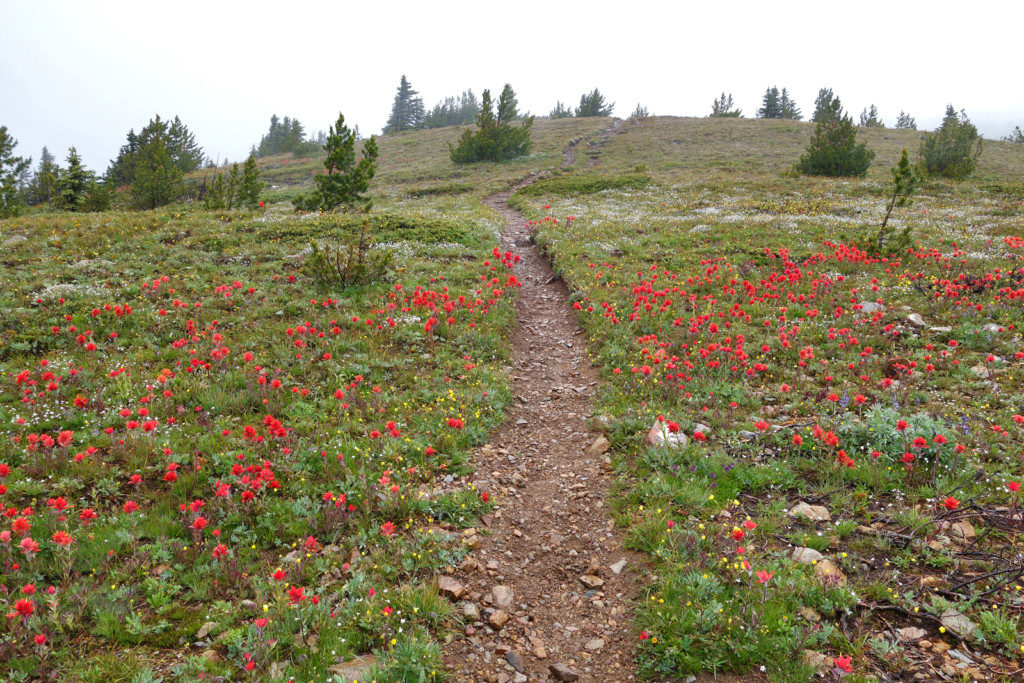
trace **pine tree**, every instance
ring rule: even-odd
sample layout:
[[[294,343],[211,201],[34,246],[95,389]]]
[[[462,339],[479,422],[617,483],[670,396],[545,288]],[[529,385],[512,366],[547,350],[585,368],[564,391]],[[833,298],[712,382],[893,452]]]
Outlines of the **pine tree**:
[[[22,207],[21,188],[21,177],[31,164],[31,160],[20,157],[14,155],[13,151],[17,144],[17,140],[10,135],[6,126],[0,126],[0,218],[5,218],[17,215]]]
[[[839,98],[832,98],[827,111],[822,111],[805,154],[799,159],[798,170],[803,174],[836,177],[864,177],[875,153],[863,143],[856,143],[856,130],[850,117],[844,113]]]
[[[239,191],[239,205],[249,209],[255,209],[259,206],[260,199],[259,199],[263,184],[259,179],[259,170],[255,157],[250,155],[244,165]]]
[[[549,118],[553,119],[566,118],[573,116],[572,110],[566,106],[559,100],[549,114]]]
[[[884,123],[879,119],[877,107],[872,103],[869,108],[865,108],[860,115],[859,125],[862,127],[884,127]]]
[[[510,84],[506,83],[499,97],[497,108],[497,121],[498,125],[515,120],[518,116],[517,106],[518,104],[516,95]]]
[[[28,199],[30,204],[36,205],[49,203],[54,199],[58,177],[60,169],[52,154],[45,145],[42,150],[39,164],[29,185],[28,192]]]
[[[1017,144],[1024,144],[1024,133],[1020,126],[1015,126],[1014,130],[1008,135],[1003,137],[1003,141],[1009,142]]]
[[[898,129],[917,130],[917,125],[915,120],[913,117],[901,110],[896,121],[895,128]]]
[[[418,95],[417,91],[413,90],[405,75],[402,75],[394,100],[391,114],[384,129],[384,133],[388,134],[415,129],[421,126],[425,116],[423,101]]]
[[[742,113],[740,109],[734,109],[734,103],[732,93],[727,94],[723,92],[720,97],[714,100],[712,110],[710,117],[741,117]]]
[[[643,119],[649,117],[649,112],[647,108],[642,106],[640,103],[637,103],[636,107],[633,112],[630,116],[630,118],[635,119]]]
[[[527,154],[531,145],[531,130],[534,120],[532,116],[525,118],[519,126],[513,127],[507,117],[518,118],[518,112],[514,109],[514,92],[507,86],[511,96],[505,98],[504,115],[507,119],[500,121],[495,118],[491,96],[489,89],[484,91],[481,104],[481,110],[477,117],[477,128],[464,131],[456,146],[449,144],[450,156],[453,162],[459,164],[480,161],[503,161]]]
[[[795,101],[790,98],[787,89],[783,88],[780,99],[780,104],[781,114],[780,118],[796,120],[802,120],[802,115],[800,110],[796,105]]]
[[[604,95],[603,96],[596,87],[591,93],[586,93],[581,96],[579,105],[575,111],[575,117],[604,117],[611,116],[614,110],[615,103],[606,103]]]
[[[782,118],[782,110],[779,89],[775,86],[766,89],[763,99],[761,108],[757,112],[757,117],[764,119],[777,119]]]
[[[239,176],[239,170],[237,162],[232,165],[226,184],[224,203],[228,210],[237,208],[238,204]]]
[[[958,115],[953,105],[948,105],[943,121],[937,131],[926,134],[919,152],[921,169],[929,175],[937,175],[956,180],[963,180],[975,170],[978,158],[982,151],[982,140],[976,128],[970,121],[963,110]]]
[[[344,117],[340,112],[337,122],[331,128],[324,147],[328,154],[324,161],[325,173],[316,175],[317,187],[311,194],[296,201],[297,208],[308,211],[331,210],[339,206],[370,208],[371,200],[364,195],[376,171],[375,164],[379,153],[375,135],[363,143],[362,158],[357,163],[355,150],[356,134],[344,124]]]
[[[55,204],[60,208],[70,211],[75,212],[84,210],[88,195],[95,181],[95,174],[85,168],[75,147],[71,147],[68,152],[67,167],[59,174]]]
[[[826,118],[832,114],[832,105],[835,98],[834,94],[831,88],[821,88],[815,100],[815,110],[813,115],[811,121],[816,123],[824,118]]]
[[[214,210],[220,210],[224,208],[225,191],[223,174],[218,172],[211,183],[204,199],[204,204],[207,209]]]
[[[893,192],[878,233],[874,241],[874,248],[877,253],[882,253],[886,243],[891,241],[892,230],[887,227],[891,215],[894,209],[898,207],[902,208],[910,204],[911,198],[921,180],[915,170],[911,167],[906,149],[903,149],[901,158],[896,167],[890,169],[893,176]],[[900,253],[910,244],[910,229],[906,226],[895,243],[896,249],[890,249],[891,252]]]
[[[151,209],[168,204],[180,195],[181,189],[182,172],[167,149],[165,136],[154,134],[140,139],[137,150],[132,156],[132,166],[134,175],[130,187],[130,201],[135,209]]]
[[[177,114],[166,129],[167,143],[167,149],[177,167],[184,173],[189,173],[199,168],[203,161],[203,152],[201,147],[196,143],[194,135],[183,123]]]

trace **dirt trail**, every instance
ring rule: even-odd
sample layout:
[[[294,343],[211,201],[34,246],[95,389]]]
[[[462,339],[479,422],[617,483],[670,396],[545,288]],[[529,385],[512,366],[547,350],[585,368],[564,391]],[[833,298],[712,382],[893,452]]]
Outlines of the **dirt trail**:
[[[588,427],[597,375],[587,357],[584,335],[576,323],[564,284],[556,277],[547,258],[530,241],[523,215],[506,204],[514,188],[484,200],[504,217],[503,247],[521,255],[516,272],[523,285],[515,303],[517,319],[511,367],[515,400],[502,428],[477,454],[475,480],[479,488],[496,494],[497,508],[487,521],[489,528],[454,578],[466,589],[457,608],[466,616],[466,630],[446,646],[445,658],[457,681],[514,681],[573,680],[571,670],[583,681],[624,681],[634,679],[632,653],[636,641],[630,625],[630,607],[637,583],[634,573],[640,557],[621,548],[621,535],[607,516],[609,474],[599,435]],[[557,675],[550,666],[565,667]],[[570,148],[563,159],[571,163]]]

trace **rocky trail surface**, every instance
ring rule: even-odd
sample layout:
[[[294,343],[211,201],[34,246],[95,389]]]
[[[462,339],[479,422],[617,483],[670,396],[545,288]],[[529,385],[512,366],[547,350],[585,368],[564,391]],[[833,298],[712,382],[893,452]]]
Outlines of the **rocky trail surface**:
[[[630,606],[636,590],[639,556],[623,548],[621,535],[607,514],[610,473],[606,454],[610,443],[589,427],[597,375],[587,355],[584,337],[573,316],[566,289],[539,248],[531,243],[523,215],[506,204],[514,188],[484,200],[504,217],[503,247],[521,255],[516,274],[523,284],[516,301],[517,322],[511,366],[515,401],[501,430],[476,453],[475,485],[495,494],[496,510],[484,520],[488,532],[479,534],[470,555],[455,574],[440,578],[439,590],[456,603],[465,623],[464,631],[446,645],[445,660],[457,681],[626,681],[635,679],[632,652],[637,637],[631,630]],[[572,163],[574,156],[568,148],[563,163]]]

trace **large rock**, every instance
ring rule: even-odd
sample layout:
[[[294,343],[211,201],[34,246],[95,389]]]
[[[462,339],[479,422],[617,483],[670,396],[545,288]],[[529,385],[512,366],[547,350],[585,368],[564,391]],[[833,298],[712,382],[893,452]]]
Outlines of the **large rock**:
[[[818,562],[826,558],[818,551],[807,547],[798,547],[793,550],[791,559],[801,564],[808,565]]]
[[[831,515],[825,506],[811,505],[802,501],[791,509],[790,516],[801,516],[816,522],[827,522],[832,520]]]
[[[688,439],[682,431],[672,432],[668,429],[668,424],[657,419],[648,432],[645,440],[647,444],[658,447],[666,446],[673,449],[679,449],[684,447],[688,444]]]
[[[974,633],[977,627],[971,620],[955,609],[949,608],[943,612],[940,618],[943,626],[961,638],[970,638]]]
[[[833,665],[833,661],[828,657],[818,652],[806,648],[801,655],[801,661],[806,665],[814,668],[820,672],[825,672],[830,670]]]
[[[828,559],[823,559],[816,564],[814,570],[815,576],[824,583],[834,583],[840,585],[846,585],[847,578],[837,565]]]
[[[362,683],[365,676],[376,663],[375,655],[369,654],[364,656],[354,658],[345,662],[329,667],[329,671],[342,679],[346,683],[350,683],[353,681],[359,681]]]

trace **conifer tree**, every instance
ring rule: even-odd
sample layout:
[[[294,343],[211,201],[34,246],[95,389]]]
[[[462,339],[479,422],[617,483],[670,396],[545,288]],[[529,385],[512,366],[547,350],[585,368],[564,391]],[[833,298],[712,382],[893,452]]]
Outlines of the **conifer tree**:
[[[260,199],[259,199],[263,184],[259,179],[259,170],[255,157],[251,154],[246,161],[243,169],[239,192],[239,205],[251,209],[257,209]]]
[[[316,175],[317,187],[311,194],[296,201],[297,208],[308,211],[331,210],[339,206],[370,208],[371,200],[364,195],[376,171],[375,164],[379,153],[375,135],[363,143],[362,157],[357,163],[355,150],[356,134],[345,125],[344,117],[340,112],[337,122],[331,128],[324,147],[328,155],[324,161],[325,173]]]
[[[31,163],[31,159],[15,156],[13,151],[17,144],[17,140],[10,135],[6,126],[0,126],[0,219],[17,215],[22,206],[21,187],[21,178]]]
[[[869,108],[865,108],[860,115],[859,125],[862,127],[884,127],[884,123],[879,119],[877,107],[872,103]]]
[[[811,121],[816,123],[824,118],[832,115],[832,104],[835,97],[831,88],[821,88],[815,100],[815,110],[813,115]]]
[[[895,126],[896,129],[916,130],[917,126],[916,121],[913,117],[901,110],[898,116]]]
[[[607,103],[604,97],[596,87],[592,92],[583,94],[580,99],[580,103],[575,112],[575,117],[604,117],[611,116],[614,110],[615,102]]]
[[[559,100],[549,114],[549,118],[554,119],[565,118],[573,116],[572,110],[566,106]]]
[[[239,175],[239,170],[237,162],[231,167],[226,184],[224,201],[227,209],[230,210],[238,207]]]
[[[802,116],[801,112],[795,101],[790,98],[787,89],[783,88],[780,98],[780,104],[781,114],[780,118],[796,120],[801,120]]]
[[[518,104],[516,95],[510,84],[506,83],[499,97],[497,108],[497,123],[499,125],[513,121],[518,115],[517,106]]]
[[[630,116],[630,118],[635,119],[643,119],[649,117],[649,112],[647,108],[643,106],[638,102],[633,112]]]
[[[1009,142],[1017,144],[1024,144],[1024,129],[1023,131],[1019,125],[1014,127],[1014,130],[1008,135],[1003,137],[1003,141]]]
[[[740,109],[734,109],[734,103],[732,93],[727,94],[723,92],[720,97],[714,100],[710,117],[741,117],[742,113]]]
[[[762,106],[757,112],[757,117],[764,119],[775,119],[782,118],[782,110],[779,89],[775,86],[766,89],[762,102]]]
[[[181,189],[182,172],[167,149],[165,135],[152,135],[144,138],[140,135],[136,152],[132,155],[131,164],[134,176],[131,181],[129,198],[133,207],[139,209],[151,209],[168,204],[180,195]]]
[[[201,147],[196,143],[194,135],[183,123],[177,114],[167,127],[166,131],[167,141],[167,149],[177,167],[184,173],[189,173],[199,168],[203,161],[203,152]]]
[[[850,117],[844,113],[839,98],[832,98],[827,112],[822,111],[805,154],[799,159],[798,170],[803,174],[836,177],[864,177],[875,153],[864,144],[856,142],[856,130]]]
[[[952,105],[948,105],[943,121],[938,130],[926,134],[919,152],[921,169],[929,175],[936,175],[956,180],[963,180],[975,170],[978,158],[982,151],[982,140],[976,128],[970,121],[963,110],[958,114]]]
[[[519,126],[513,127],[508,121],[519,116],[514,106],[515,96],[510,87],[506,86],[510,93],[505,99],[504,116],[512,119],[498,121],[495,117],[489,89],[484,91],[481,103],[481,110],[477,117],[477,129],[464,131],[456,146],[449,144],[450,156],[453,162],[459,164],[480,161],[505,161],[528,153],[531,145],[531,130],[534,120],[533,116],[526,117]]]
[[[85,168],[75,147],[70,147],[68,154],[66,168],[60,173],[57,188],[55,202],[59,208],[74,212],[84,210],[88,195],[95,181],[94,173]]]
[[[28,195],[29,203],[35,205],[48,203],[53,201],[56,191],[56,187],[60,169],[52,153],[44,146],[41,153],[40,161],[28,188]]]
[[[405,75],[402,75],[394,100],[391,114],[384,129],[384,133],[389,134],[419,128],[425,117],[425,112],[423,102],[411,85]]]

